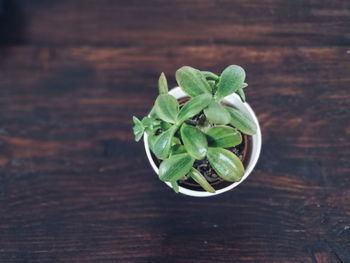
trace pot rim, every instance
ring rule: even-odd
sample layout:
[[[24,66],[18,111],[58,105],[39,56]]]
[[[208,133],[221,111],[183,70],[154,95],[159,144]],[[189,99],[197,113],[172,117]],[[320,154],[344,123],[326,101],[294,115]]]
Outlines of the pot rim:
[[[208,197],[217,195],[228,191],[236,187],[240,184],[250,175],[258,161],[260,155],[262,142],[262,138],[260,126],[257,118],[254,112],[247,102],[242,102],[237,94],[234,93],[227,96],[223,99],[223,102],[234,106],[247,113],[251,116],[257,127],[257,133],[251,136],[252,138],[251,142],[252,146],[251,152],[250,159],[245,170],[244,176],[242,178],[239,182],[235,182],[223,188],[218,190],[214,193],[210,193],[205,191],[200,191],[188,189],[182,186],[179,186],[179,192],[186,195],[196,197]],[[153,159],[149,148],[148,141],[148,135],[144,132],[144,143],[146,154],[151,165],[153,169],[156,173],[158,175],[159,170]],[[184,97],[188,97],[182,90],[180,87],[175,87],[169,91],[169,94],[176,98],[176,99],[180,99]],[[171,183],[165,182],[170,188],[172,188]]]

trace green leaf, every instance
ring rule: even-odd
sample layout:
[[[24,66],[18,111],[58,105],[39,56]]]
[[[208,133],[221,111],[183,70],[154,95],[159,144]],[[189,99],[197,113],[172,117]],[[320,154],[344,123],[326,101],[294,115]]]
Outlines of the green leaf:
[[[144,132],[144,128],[145,129],[142,123],[137,117],[133,116],[133,121],[134,123],[133,130],[136,142],[137,140],[138,142],[141,138]]]
[[[165,131],[172,127],[173,125],[170,123],[163,121],[161,121],[160,124],[160,128],[164,131]]]
[[[245,102],[246,100],[245,94],[242,88],[240,88],[236,91],[236,95],[237,93],[241,99],[242,102]]]
[[[193,126],[188,125],[184,123],[180,129],[181,135],[182,140],[187,151],[194,158],[199,160],[204,158],[207,152],[208,145],[206,137],[199,129]]]
[[[244,174],[244,168],[242,163],[236,155],[230,151],[222,148],[213,148],[209,147],[208,149],[207,158],[209,162],[212,167],[221,178],[227,181],[231,182],[235,182],[240,181]]]
[[[192,167],[189,173],[190,177],[201,186],[202,186],[202,188],[208,192],[213,193],[215,193],[215,189],[211,186],[205,178],[199,171]]]
[[[170,182],[176,181],[182,178],[188,173],[192,166],[194,162],[194,158],[189,155],[190,154],[185,153],[184,154],[180,154],[174,155],[165,160],[160,164],[159,169],[159,176],[160,180]]]
[[[145,127],[145,131],[143,132],[146,132],[148,134],[153,134],[161,127],[158,125],[156,126],[152,129],[151,129],[147,127]]]
[[[149,117],[145,117],[142,119],[142,123],[145,128],[146,128],[146,127],[151,129],[152,131],[155,127],[159,126],[160,122],[161,121],[154,119],[156,118]]]
[[[217,89],[216,82],[213,80],[208,80],[208,83],[211,88],[212,92],[212,94],[216,94],[215,93]]]
[[[154,119],[150,117],[144,117],[142,120],[142,125],[145,127],[149,127],[153,126],[153,121]]]
[[[174,126],[169,129],[161,134],[157,136],[153,144],[153,153],[160,159],[164,159],[168,157],[169,156],[172,139],[177,128],[178,127]]]
[[[149,147],[154,154],[154,145],[157,138],[158,137],[152,134],[149,134],[148,137],[148,143]]]
[[[257,130],[257,127],[255,123],[251,117],[247,114],[240,111],[231,107],[226,107],[226,109],[230,114],[231,118],[230,120],[230,124],[235,127],[242,132],[246,134],[251,135],[255,134]]]
[[[238,145],[242,143],[242,137],[240,133],[237,130],[227,126],[216,126],[211,128],[206,132],[208,140],[208,143],[210,147],[220,147],[224,148],[231,147]]]
[[[160,125],[162,121],[159,120],[154,118],[155,117],[144,117],[142,120],[143,125],[147,134],[154,134],[157,130],[161,128],[161,125]],[[169,125],[171,125],[170,123]]]
[[[186,148],[182,145],[180,144],[176,144],[171,147],[170,155],[174,155],[179,154],[187,153]]]
[[[216,101],[219,101],[224,98],[224,97],[233,93],[238,89],[241,88],[243,83],[244,83],[245,77],[245,72],[243,68],[239,66],[235,65],[231,65],[226,68],[222,73],[218,84],[218,88],[215,94],[215,97]]]
[[[208,106],[211,101],[213,95],[209,94],[203,94],[193,98],[186,102],[182,108],[180,110],[177,116],[177,123],[180,124],[184,121],[192,117],[202,111],[204,108]]]
[[[154,118],[154,119],[158,118],[158,117],[155,111],[155,107],[153,106],[150,113],[149,112],[149,117]]]
[[[168,85],[166,77],[164,73],[162,72],[159,78],[158,83],[159,94],[167,94],[168,92]]]
[[[173,136],[172,141],[172,145],[179,144],[181,144],[181,142],[179,138],[175,136]]]
[[[167,122],[174,123],[175,123],[177,114],[178,114],[179,109],[179,105],[177,101],[173,96],[166,94],[162,94],[157,97],[154,107],[156,113],[159,118]]]
[[[207,108],[204,109],[204,113],[208,120],[213,123],[216,124],[225,124],[229,123],[230,119],[230,115],[229,114],[226,110],[225,107],[218,103],[219,102],[212,101]]]
[[[178,84],[182,89],[185,93],[191,97],[194,97],[200,95],[204,93],[211,93],[211,91],[210,87],[205,78],[203,74],[198,70],[188,66],[183,66],[185,67],[182,67],[176,71],[176,79]]]
[[[171,185],[173,189],[176,193],[179,193],[179,186],[177,182],[176,181],[172,181],[171,184]]]
[[[212,72],[208,71],[201,71],[201,72],[204,76],[204,77],[208,79],[212,79],[216,81],[219,80],[219,76]]]

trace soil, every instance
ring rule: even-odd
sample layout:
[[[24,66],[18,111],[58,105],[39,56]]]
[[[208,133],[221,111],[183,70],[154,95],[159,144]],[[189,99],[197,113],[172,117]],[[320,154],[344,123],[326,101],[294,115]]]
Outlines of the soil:
[[[202,174],[213,187],[214,189],[218,190],[223,188],[233,183],[225,181],[219,177],[209,163],[207,159],[201,160],[195,160],[193,167],[202,173]],[[246,135],[241,132],[242,138],[242,143],[234,147],[226,148],[225,149],[229,150],[239,157],[243,164],[245,169],[249,161],[251,149],[251,136]],[[187,178],[179,181],[179,185],[191,190],[204,191],[200,185],[195,182],[192,178]],[[194,116],[190,121],[186,122],[195,126],[202,124],[205,118],[203,112],[202,112]],[[153,159],[158,166],[160,165],[161,161],[152,154]],[[189,99],[183,99],[179,101],[181,105]],[[160,133],[162,131],[157,131]]]

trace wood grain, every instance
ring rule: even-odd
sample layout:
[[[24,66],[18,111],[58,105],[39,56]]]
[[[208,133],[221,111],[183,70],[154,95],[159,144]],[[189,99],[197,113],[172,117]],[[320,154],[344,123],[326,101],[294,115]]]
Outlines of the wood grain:
[[[111,46],[160,46],[195,44],[272,45],[350,45],[349,22],[349,16],[350,2],[342,0],[328,1],[311,0],[307,1],[299,0],[289,1],[273,0],[257,1],[205,0],[197,1],[179,0],[169,1],[155,0],[144,2],[133,0],[112,1],[108,0],[95,0],[73,1],[67,0],[55,1],[34,0],[30,1],[18,1],[11,5],[11,15],[8,20],[12,22],[11,30],[6,29],[7,35],[2,42],[9,43],[34,43],[42,45],[86,45]]]
[[[154,263],[229,262],[278,262],[295,263],[350,262],[350,198],[349,159],[350,79],[349,10],[347,1],[166,1],[36,1],[7,2],[5,15],[0,17],[10,28],[0,27],[0,113],[0,262],[150,262]],[[263,150],[257,167],[248,180],[235,190],[212,198],[198,199],[176,194],[158,180],[147,161],[142,144],[134,143],[131,131],[131,115],[143,116],[149,111],[157,92],[156,84],[159,73],[165,71],[171,86],[175,85],[173,74],[179,66],[188,65],[220,73],[227,64],[241,64],[247,71],[247,98],[259,117],[263,135]]]

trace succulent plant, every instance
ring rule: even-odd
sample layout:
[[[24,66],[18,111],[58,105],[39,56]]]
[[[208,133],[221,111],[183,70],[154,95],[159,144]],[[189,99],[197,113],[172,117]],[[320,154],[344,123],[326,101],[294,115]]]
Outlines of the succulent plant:
[[[147,133],[150,150],[161,162],[159,168],[159,179],[166,182],[170,182],[175,192],[179,191],[178,181],[191,178],[205,190],[209,192],[216,192],[199,170],[194,168],[195,160],[207,160],[217,175],[227,182],[239,182],[244,174],[244,167],[239,157],[227,148],[242,144],[242,133],[249,135],[255,134],[257,127],[249,115],[234,108],[223,104],[222,100],[227,96],[233,93],[238,94],[242,101],[245,102],[244,88],[248,86],[245,82],[245,72],[242,67],[235,65],[230,65],[219,76],[211,72],[199,70],[185,65],[176,71],[176,81],[181,88],[189,97],[187,101],[182,104],[168,93],[168,85],[164,73],[161,74],[158,82],[159,94],[149,115],[140,120],[134,115],[133,119],[134,125],[133,129],[136,141],[140,140],[144,133]]]

